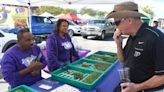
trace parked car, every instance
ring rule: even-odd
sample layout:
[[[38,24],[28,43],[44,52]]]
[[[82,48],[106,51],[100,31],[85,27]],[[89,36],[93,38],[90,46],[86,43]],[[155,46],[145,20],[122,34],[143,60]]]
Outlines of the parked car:
[[[17,40],[17,36],[15,34],[11,33],[6,33],[1,30],[0,31],[0,53],[4,53],[7,49],[16,44]]]
[[[114,33],[116,27],[112,22],[111,20],[101,19],[95,19],[93,20],[89,20],[87,23],[87,25],[82,26],[81,35],[84,37],[82,38],[87,38],[89,36],[95,36],[101,38],[99,39],[103,39],[108,35],[110,35]]]
[[[55,27],[54,23],[47,17],[39,16],[31,16],[31,25],[32,33],[34,36],[34,40],[35,38],[36,43],[39,43],[47,38],[48,35],[52,33],[52,31]],[[18,27],[16,28],[15,28],[7,30],[2,30],[9,33],[12,33],[17,34],[19,30],[23,29],[19,27]]]
[[[8,33],[1,30],[0,31],[0,54],[1,52],[0,57],[2,57],[1,54],[5,52],[11,47],[17,43],[17,35],[12,33]],[[45,49],[46,42],[44,41],[40,42],[42,43],[37,44],[41,49]]]
[[[81,34],[81,26],[77,25],[77,24],[70,20],[68,20],[69,24],[69,28],[68,28],[70,36],[72,36],[76,34]]]

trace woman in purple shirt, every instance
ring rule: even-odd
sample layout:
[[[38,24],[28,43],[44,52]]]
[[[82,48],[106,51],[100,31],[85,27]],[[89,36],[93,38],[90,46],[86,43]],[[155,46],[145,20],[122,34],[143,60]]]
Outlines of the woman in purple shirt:
[[[41,74],[41,69],[45,67],[46,63],[44,58],[39,47],[35,45],[34,44],[31,32],[29,30],[25,29],[21,30],[20,30],[17,35],[18,40],[17,44],[7,50],[4,55],[1,62],[1,65],[3,77],[9,84],[11,87],[12,88],[23,84],[28,86],[33,84],[42,79]]]
[[[48,68],[50,72],[54,71],[56,69],[68,64],[72,62],[72,58],[73,56],[77,58],[78,60],[79,58],[79,57],[77,53],[78,52],[76,52],[70,37],[68,33],[68,27],[69,25],[67,20],[63,19],[59,19],[56,24],[56,27],[54,31],[53,30],[53,34],[50,35],[46,41],[46,46],[48,61]]]

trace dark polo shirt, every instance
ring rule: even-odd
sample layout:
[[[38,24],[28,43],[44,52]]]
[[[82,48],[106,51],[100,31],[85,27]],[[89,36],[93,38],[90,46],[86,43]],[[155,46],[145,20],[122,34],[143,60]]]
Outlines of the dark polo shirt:
[[[128,39],[127,43],[124,49],[124,53],[125,63],[126,61],[125,66],[131,67],[130,68],[130,78],[132,82],[136,83],[140,83],[145,81],[152,77],[154,75],[159,75],[164,74],[164,34],[158,30],[155,29],[151,27],[144,23],[140,28],[136,35],[133,37],[130,36]],[[162,87],[164,87],[163,85]]]

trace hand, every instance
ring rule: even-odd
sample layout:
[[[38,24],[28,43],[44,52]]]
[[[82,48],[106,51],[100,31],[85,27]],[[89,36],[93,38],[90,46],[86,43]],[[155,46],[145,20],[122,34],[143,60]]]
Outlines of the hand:
[[[41,70],[43,66],[41,62],[33,62],[35,63],[31,63],[27,68],[31,71],[37,70]]]
[[[31,73],[32,76],[35,76],[40,72],[37,70],[33,71]]]
[[[32,63],[41,62],[37,60],[33,60]]]
[[[123,88],[121,92],[135,92],[139,91],[137,88],[135,83],[131,83],[127,82],[128,83],[121,83],[121,88]]]
[[[114,32],[113,38],[115,41],[117,45],[121,45],[122,47],[122,39],[121,35],[122,35],[121,31],[119,29],[115,29],[117,30]]]

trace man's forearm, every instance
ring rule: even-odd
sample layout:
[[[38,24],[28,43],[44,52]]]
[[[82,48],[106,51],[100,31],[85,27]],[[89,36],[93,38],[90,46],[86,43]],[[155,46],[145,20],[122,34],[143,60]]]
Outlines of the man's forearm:
[[[117,53],[118,59],[122,64],[126,63],[124,61],[124,57],[122,47],[121,45],[117,45]]]
[[[33,72],[28,68],[26,68],[20,71],[19,72],[20,76],[22,76],[22,77],[26,75],[31,72]]]
[[[19,72],[20,76],[24,76],[27,75],[27,74],[32,72],[36,70],[36,71],[40,71],[43,67],[44,68],[42,63],[38,62],[36,63],[32,66],[30,66],[20,71]]]
[[[136,85],[138,90],[148,89],[153,88],[160,86],[164,84],[164,75],[154,75],[153,77],[146,81],[142,83]]]

